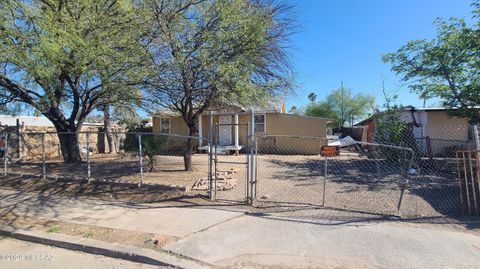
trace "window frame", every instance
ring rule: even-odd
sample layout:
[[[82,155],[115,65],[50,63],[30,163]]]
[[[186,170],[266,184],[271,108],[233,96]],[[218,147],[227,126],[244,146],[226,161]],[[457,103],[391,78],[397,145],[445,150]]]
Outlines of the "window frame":
[[[266,134],[266,118],[267,118],[265,113],[261,114],[255,114],[254,117],[254,133],[257,134],[257,133],[260,134]],[[255,119],[256,116],[263,116],[263,123],[257,123],[257,121]],[[257,131],[256,129],[257,125],[261,125],[259,124],[263,124],[263,131]]]
[[[171,118],[169,117],[160,117],[160,125],[159,132],[165,134],[171,134]],[[163,120],[164,120],[167,119],[168,121],[168,132],[163,132]]]

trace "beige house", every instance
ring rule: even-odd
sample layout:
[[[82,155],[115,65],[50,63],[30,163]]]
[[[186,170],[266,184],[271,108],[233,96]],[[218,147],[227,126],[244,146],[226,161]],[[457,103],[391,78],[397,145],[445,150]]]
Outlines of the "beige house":
[[[467,118],[452,117],[448,113],[450,109],[442,108],[416,108],[412,106],[406,106],[401,114],[402,120],[406,122],[408,127],[412,130],[413,136],[420,151],[426,153],[443,154],[450,149],[460,148],[468,148],[472,142],[472,132]],[[376,129],[376,120],[372,117],[355,124],[358,126],[364,126],[367,139],[367,141],[372,141],[374,137]]]
[[[311,117],[289,114],[285,113],[285,106],[283,102],[279,105],[273,104],[266,108],[244,108],[240,106],[230,105],[214,108],[207,111],[200,116],[198,120],[198,124],[199,138],[208,138],[210,133],[210,110],[213,115],[213,127],[214,136],[217,140],[217,147],[222,151],[238,153],[247,147],[250,115],[249,110],[255,110],[254,123],[255,134],[258,135],[257,142],[258,153],[284,154],[319,154],[321,146],[326,145],[326,128],[328,119],[316,117]],[[188,129],[182,118],[174,113],[165,110],[158,113],[153,116],[153,132],[158,133],[165,133],[183,135],[188,135]],[[200,139],[199,151],[208,150],[208,139]]]

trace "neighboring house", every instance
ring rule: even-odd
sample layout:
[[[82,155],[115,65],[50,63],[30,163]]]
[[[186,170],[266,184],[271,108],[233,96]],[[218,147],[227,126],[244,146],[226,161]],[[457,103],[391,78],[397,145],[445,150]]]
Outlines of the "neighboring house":
[[[21,130],[26,131],[40,131],[55,132],[55,128],[52,122],[47,118],[43,116],[38,117],[36,116],[20,116],[0,115],[0,128],[15,127]],[[97,131],[104,127],[102,123],[93,123],[85,122],[82,126],[82,131]],[[112,123],[112,128],[118,129],[118,125]]]
[[[247,144],[249,115],[248,111],[252,110],[255,111],[255,134],[260,135],[265,135],[258,138],[257,145],[260,153],[289,154],[320,154],[320,147],[326,144],[326,130],[328,119],[316,117],[311,117],[289,114],[285,113],[285,105],[283,101],[281,102],[271,102],[267,107],[250,107],[246,108],[239,105],[218,105],[211,108],[201,115],[198,122],[199,138],[208,138],[210,130],[210,111],[213,111],[214,134],[217,139],[218,147],[221,151],[230,152],[238,152],[246,148]],[[165,133],[183,135],[188,135],[188,129],[182,117],[175,113],[169,110],[163,110],[153,115],[153,131],[156,133]],[[204,140],[199,147],[199,150],[208,150],[208,142]],[[318,139],[294,138],[289,138],[285,136],[310,137],[314,137]]]
[[[443,154],[450,150],[457,148],[460,149],[469,147],[473,141],[471,129],[467,118],[462,118],[450,116],[448,112],[452,110],[444,108],[416,108],[412,106],[406,106],[401,113],[401,118],[406,122],[408,127],[412,132],[418,148],[422,153]],[[364,140],[372,142],[375,136],[377,121],[375,115],[356,124],[356,126],[364,126],[366,138]]]

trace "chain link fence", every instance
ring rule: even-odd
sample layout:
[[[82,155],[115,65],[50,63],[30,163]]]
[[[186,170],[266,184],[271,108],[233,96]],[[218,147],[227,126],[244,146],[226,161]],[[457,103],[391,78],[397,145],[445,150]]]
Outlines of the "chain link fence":
[[[129,184],[133,187],[144,186],[173,186],[189,191],[207,194],[214,188],[214,199],[248,203],[252,201],[256,209],[265,213],[271,210],[285,216],[308,218],[312,217],[328,219],[356,218],[367,216],[398,216],[410,218],[457,216],[463,213],[480,214],[480,181],[478,145],[478,129],[472,126],[445,127],[431,128],[427,136],[421,136],[412,132],[404,132],[393,141],[384,138],[366,142],[354,142],[341,146],[334,155],[322,156],[322,149],[330,143],[325,138],[262,134],[250,135],[248,123],[226,122],[211,128],[214,139],[164,134],[125,132],[107,134],[99,132],[93,133],[4,133],[0,145],[4,174],[30,178],[92,182],[102,182],[106,184]],[[232,136],[232,140],[220,140],[222,132]],[[235,136],[240,137],[239,142],[233,140]]]
[[[207,140],[203,138],[162,134],[129,132],[107,134],[102,132],[60,133],[44,133],[23,133],[19,135],[8,133],[3,134],[2,139],[3,147],[1,147],[3,164],[3,174],[19,176],[23,178],[41,178],[53,180],[78,181],[129,184],[133,186],[148,185],[154,186],[158,185],[175,187],[190,190],[195,183],[201,179],[208,180],[209,170],[209,154],[195,154],[200,144],[208,144]],[[190,156],[191,171],[186,171],[185,159]]]
[[[407,197],[402,207],[402,216],[411,217],[433,217],[449,215],[458,215],[462,213],[462,206],[465,189],[460,184],[459,172],[463,172],[465,169],[469,170],[469,181],[479,182],[478,163],[478,155],[471,165],[462,161],[458,154],[459,152],[479,150],[478,131],[478,126],[465,124],[451,125],[432,125],[427,128],[422,126],[407,128],[395,139],[386,139],[382,137],[375,137],[373,141],[379,141],[393,145],[398,145],[411,148],[415,154],[409,177]],[[420,204],[419,200],[425,202]]]
[[[256,137],[257,205],[261,208],[282,208],[281,215],[299,217],[316,217],[334,219],[380,216],[391,216],[409,218],[430,218],[468,214],[474,215],[480,213],[480,187],[478,127],[466,125],[444,127],[434,126],[428,130],[428,136],[419,136],[411,130],[404,130],[394,141],[378,137],[372,143],[355,141],[339,148],[338,156],[321,156],[321,147],[329,144],[327,140],[316,137],[305,137],[262,135]]]
[[[359,142],[343,148],[339,149],[337,156],[321,156],[322,148],[328,144],[326,139],[310,137],[277,136],[263,135],[257,137],[257,201],[256,205],[262,208],[280,207],[295,209],[289,211],[285,209],[283,216],[310,217],[316,215],[325,218],[339,218],[357,215],[373,214],[378,215],[398,215],[408,180],[407,172],[413,160],[413,151],[408,148]]]
[[[256,198],[259,206],[288,206],[295,205],[302,206],[323,205],[323,193],[325,181],[325,158],[320,157],[321,147],[326,145],[326,140],[319,138],[310,138],[285,136],[260,135],[256,137],[256,178],[257,188]]]

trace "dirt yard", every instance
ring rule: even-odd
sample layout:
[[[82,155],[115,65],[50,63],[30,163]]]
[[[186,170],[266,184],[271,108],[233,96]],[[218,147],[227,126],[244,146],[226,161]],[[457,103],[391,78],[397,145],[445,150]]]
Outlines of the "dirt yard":
[[[167,201],[172,202],[184,199],[188,199],[192,202],[202,204],[207,198],[204,194],[197,192],[186,192],[180,188],[175,188],[162,185],[145,185],[139,188],[137,184],[123,183],[117,183],[93,181],[89,183],[85,180],[80,180],[74,181],[66,179],[60,179],[56,180],[25,176],[19,177],[15,175],[9,175],[1,177],[1,187],[6,187],[27,192],[39,192],[43,195],[59,195],[80,197],[82,196],[89,197],[93,197],[108,201],[139,202],[146,203]]]
[[[380,159],[374,160],[355,154],[343,153],[340,157],[329,158],[326,166],[325,158],[317,155],[258,155],[256,163],[257,183],[257,204],[260,208],[281,207],[302,209],[294,214],[309,215],[312,209],[321,208],[358,214],[372,214],[412,217],[435,217],[447,214],[458,214],[456,192],[455,194],[454,178],[436,177],[425,175],[419,175],[410,178],[409,185],[405,185],[405,178],[400,167],[394,166]],[[179,156],[157,156],[156,172],[150,172],[144,163],[144,183],[159,186],[166,189],[167,196],[171,193],[169,188],[185,190],[190,194],[206,194],[206,191],[190,191],[196,180],[208,178],[208,154],[195,154],[193,158],[193,172],[183,171],[183,158]],[[113,155],[103,154],[94,154],[91,158],[91,177],[95,182],[114,183],[130,183],[134,186],[140,182],[139,160],[134,157],[120,154]],[[246,195],[246,156],[218,155],[217,170],[224,171],[234,169],[236,173],[229,175],[230,181],[234,183],[233,189],[217,192],[217,199],[244,203]],[[79,165],[64,165],[59,161],[49,160],[46,165],[47,178],[82,179],[87,177],[87,163]],[[8,173],[28,175],[41,175],[42,169],[40,162],[9,165]],[[400,211],[398,207],[403,186],[407,186],[404,192]],[[411,184],[427,178],[430,184]],[[442,182],[442,184],[432,184],[436,182]]]

